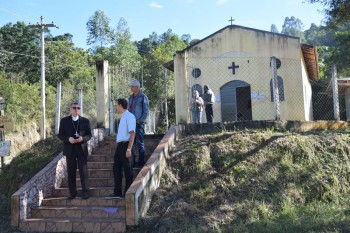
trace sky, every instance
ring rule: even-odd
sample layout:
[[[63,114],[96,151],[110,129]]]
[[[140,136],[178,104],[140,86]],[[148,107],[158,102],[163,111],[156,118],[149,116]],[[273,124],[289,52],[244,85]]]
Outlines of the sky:
[[[51,32],[54,36],[69,33],[73,35],[73,41],[76,46],[87,49],[86,41],[87,35],[86,23],[96,10],[101,9],[110,20],[110,26],[115,29],[122,16],[127,22],[134,42],[148,37],[153,31],[160,35],[170,29],[177,35],[190,34],[192,39],[202,39],[230,24],[229,20],[231,17],[236,20],[232,24],[268,31],[273,23],[280,32],[285,18],[293,16],[300,19],[304,25],[304,30],[309,28],[311,24],[321,25],[324,18],[321,4],[311,4],[303,0],[187,0],[73,0],[0,0],[0,27],[8,23],[14,23],[18,21],[35,24],[40,21],[42,15],[46,23],[54,22],[59,28],[51,28]]]

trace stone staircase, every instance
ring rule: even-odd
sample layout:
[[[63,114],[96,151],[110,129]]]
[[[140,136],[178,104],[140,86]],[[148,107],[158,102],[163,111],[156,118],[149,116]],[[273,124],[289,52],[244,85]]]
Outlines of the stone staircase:
[[[115,145],[114,138],[107,138],[102,144],[102,146],[94,149],[92,154],[88,158],[88,166],[90,189],[90,198],[86,200],[81,199],[81,185],[78,170],[77,173],[77,186],[78,196],[72,200],[68,200],[67,197],[69,194],[67,179],[63,179],[60,187],[53,190],[53,195],[49,198],[44,198],[40,207],[31,207],[31,215],[24,221],[20,223],[20,230],[26,232],[93,232],[114,233],[126,231],[126,224],[125,199],[105,199],[106,196],[112,193],[114,188],[113,165],[113,156],[115,149]],[[146,159],[151,153],[154,147],[146,150]],[[134,170],[134,176],[135,178],[140,170]],[[146,139],[145,144],[147,145]]]

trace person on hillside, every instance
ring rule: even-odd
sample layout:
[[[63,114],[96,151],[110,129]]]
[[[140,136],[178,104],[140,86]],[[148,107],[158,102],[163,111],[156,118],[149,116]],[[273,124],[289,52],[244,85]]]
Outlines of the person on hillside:
[[[213,123],[214,114],[213,116],[214,109],[215,97],[215,96],[213,92],[209,87],[208,85],[204,85],[204,92],[203,97],[205,109],[206,115],[207,123]]]
[[[190,105],[190,109],[192,113],[192,123],[200,124],[201,122],[203,107],[204,103],[202,98],[199,95],[198,91],[196,90],[195,89],[193,93],[193,97],[191,100]]]
[[[68,199],[73,199],[77,196],[76,183],[76,170],[78,165],[81,182],[82,192],[82,199],[89,199],[89,186],[88,175],[87,162],[88,152],[87,143],[91,138],[91,129],[89,120],[79,115],[80,107],[78,103],[75,102],[70,105],[70,115],[61,119],[59,129],[59,133],[58,135],[59,139],[63,141],[64,145],[63,154],[66,158],[67,167],[68,175],[68,184],[70,196],[69,195]]]
[[[117,147],[114,156],[114,162],[113,169],[115,184],[113,193],[106,197],[107,199],[116,198],[124,198],[126,193],[128,189],[131,185],[133,180],[133,176],[132,163],[133,163],[131,151],[135,138],[136,120],[135,116],[127,110],[128,103],[126,99],[118,99],[116,105],[117,113],[122,115],[119,123],[117,135],[116,139]],[[125,183],[125,187],[124,194],[122,192],[122,180],[123,176],[122,171],[124,170]]]
[[[144,129],[145,123],[149,113],[149,101],[147,96],[141,91],[140,87],[140,83],[136,80],[132,80],[129,85],[132,93],[129,97],[128,111],[134,114],[136,121],[136,126],[135,143],[138,148],[139,155],[138,159],[138,163],[136,163],[135,155],[133,155],[134,168],[142,168],[145,163],[145,159],[144,136]]]

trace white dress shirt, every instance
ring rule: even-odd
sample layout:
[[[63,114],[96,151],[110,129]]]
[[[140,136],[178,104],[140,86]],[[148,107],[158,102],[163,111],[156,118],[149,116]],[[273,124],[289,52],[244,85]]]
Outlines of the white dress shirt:
[[[130,132],[134,131],[135,133],[136,125],[136,119],[134,115],[127,110],[122,114],[122,116],[119,123],[117,136],[116,141],[119,142],[125,141],[129,141],[130,137]]]

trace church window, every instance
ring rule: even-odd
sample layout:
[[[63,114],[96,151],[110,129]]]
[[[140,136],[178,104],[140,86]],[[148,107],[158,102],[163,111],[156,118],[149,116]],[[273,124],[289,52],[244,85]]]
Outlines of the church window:
[[[201,70],[198,68],[194,68],[192,71],[192,76],[195,78],[199,78],[201,74]]]

